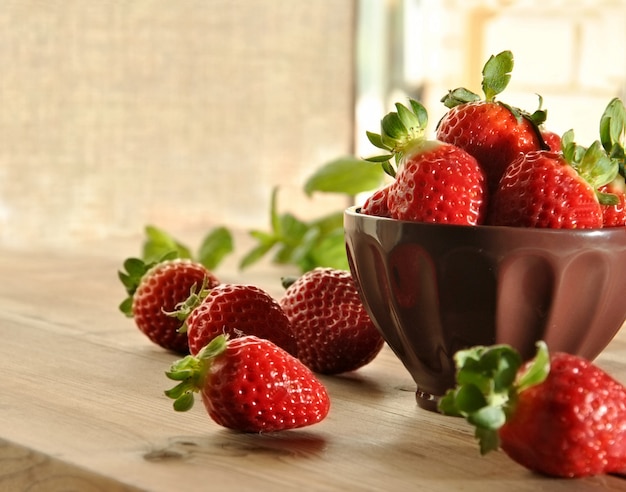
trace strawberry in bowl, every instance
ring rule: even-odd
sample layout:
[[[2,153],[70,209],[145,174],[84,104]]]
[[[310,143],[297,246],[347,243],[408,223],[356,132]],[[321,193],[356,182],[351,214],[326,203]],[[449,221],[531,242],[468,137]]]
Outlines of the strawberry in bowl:
[[[489,183],[491,171],[477,154],[473,156],[482,172],[469,170],[468,159],[449,158],[435,166],[427,159],[448,143],[428,142],[425,135],[426,112],[420,104],[411,100],[411,110],[401,105],[381,121],[381,132],[368,134],[373,145],[388,152],[368,159],[380,163],[394,179],[387,187],[385,204],[379,195],[368,207],[348,207],[343,216],[349,266],[370,318],[415,380],[418,405],[434,411],[441,396],[455,384],[454,354],[467,347],[506,344],[518,350],[524,360],[532,357],[538,340],[544,340],[552,352],[564,352],[592,360],[606,347],[626,320],[626,305],[621,301],[626,288],[626,227],[618,221],[609,228],[606,214],[619,214],[623,205],[624,159],[624,105],[612,100],[600,123],[600,140],[586,147],[575,142],[573,132],[562,135],[560,151],[546,150],[541,143],[519,152],[503,169],[495,184]],[[470,155],[475,151],[469,147],[461,150]],[[496,126],[494,132],[507,130]]]

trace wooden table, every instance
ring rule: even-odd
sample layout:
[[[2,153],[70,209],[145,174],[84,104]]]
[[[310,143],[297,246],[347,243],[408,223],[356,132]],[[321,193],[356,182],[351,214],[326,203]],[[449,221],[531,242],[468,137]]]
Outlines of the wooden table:
[[[177,357],[152,345],[116,308],[124,293],[116,275],[123,257],[99,255],[56,255],[0,251],[0,368],[0,491],[120,491],[291,490],[532,491],[626,490],[626,480],[607,475],[578,480],[557,480],[534,475],[497,452],[481,458],[469,427],[462,420],[431,413],[416,407],[411,377],[387,347],[373,363],[350,375],[323,377],[332,399],[332,411],[323,423],[303,429],[268,435],[248,435],[228,431],[211,422],[200,404],[186,414],[176,414],[162,391],[172,385],[163,373]],[[621,332],[597,361],[621,381],[626,381],[626,334]],[[222,280],[251,282],[271,290],[275,279],[250,272]]]

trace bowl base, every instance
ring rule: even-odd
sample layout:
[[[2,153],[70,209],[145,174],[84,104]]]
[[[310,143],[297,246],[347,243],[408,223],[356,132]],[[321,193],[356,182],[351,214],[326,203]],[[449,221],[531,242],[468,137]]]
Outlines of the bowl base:
[[[440,396],[435,395],[424,391],[417,387],[416,394],[416,402],[419,407],[429,411],[438,412],[438,404]]]

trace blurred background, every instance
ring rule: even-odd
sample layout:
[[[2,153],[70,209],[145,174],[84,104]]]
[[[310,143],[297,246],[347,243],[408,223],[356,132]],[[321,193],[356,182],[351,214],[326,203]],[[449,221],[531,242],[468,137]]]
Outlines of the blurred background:
[[[188,238],[221,223],[238,230],[267,227],[271,191],[279,186],[278,206],[305,218],[347,206],[344,196],[317,193],[306,197],[301,186],[317,168],[336,157],[376,153],[365,139],[365,130],[378,131],[380,118],[398,102],[410,97],[423,101],[431,115],[431,130],[445,109],[439,100],[448,90],[462,85],[479,92],[482,65],[490,55],[509,48],[516,55],[512,83],[500,99],[528,110],[536,110],[540,93],[548,110],[548,126],[560,133],[573,127],[582,142],[596,139],[598,120],[609,99],[626,93],[626,0],[313,0],[305,3],[289,0],[147,0],[128,1],[67,0],[63,2],[36,0],[10,0],[0,6],[0,247],[7,249],[67,249],[91,247],[107,240],[136,240],[149,222]]]

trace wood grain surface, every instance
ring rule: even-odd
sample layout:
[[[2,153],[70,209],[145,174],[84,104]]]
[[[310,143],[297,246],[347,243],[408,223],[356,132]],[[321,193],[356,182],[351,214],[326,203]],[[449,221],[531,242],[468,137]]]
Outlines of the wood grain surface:
[[[174,491],[237,490],[446,491],[463,490],[551,491],[626,490],[626,481],[609,475],[577,480],[556,480],[534,475],[497,452],[481,458],[469,427],[461,420],[424,411],[416,406],[411,377],[387,347],[371,364],[351,374],[322,378],[332,398],[332,409],[325,422],[303,429],[263,435],[235,433],[213,424],[200,404],[186,414],[176,414],[162,391],[171,386],[164,373],[176,356],[152,345],[116,308],[124,293],[115,276],[121,261],[113,256],[26,254],[0,251],[0,393],[0,491]],[[622,381],[626,381],[626,336],[621,332],[599,358],[598,363]],[[250,280],[278,295],[272,274],[261,270]]]

